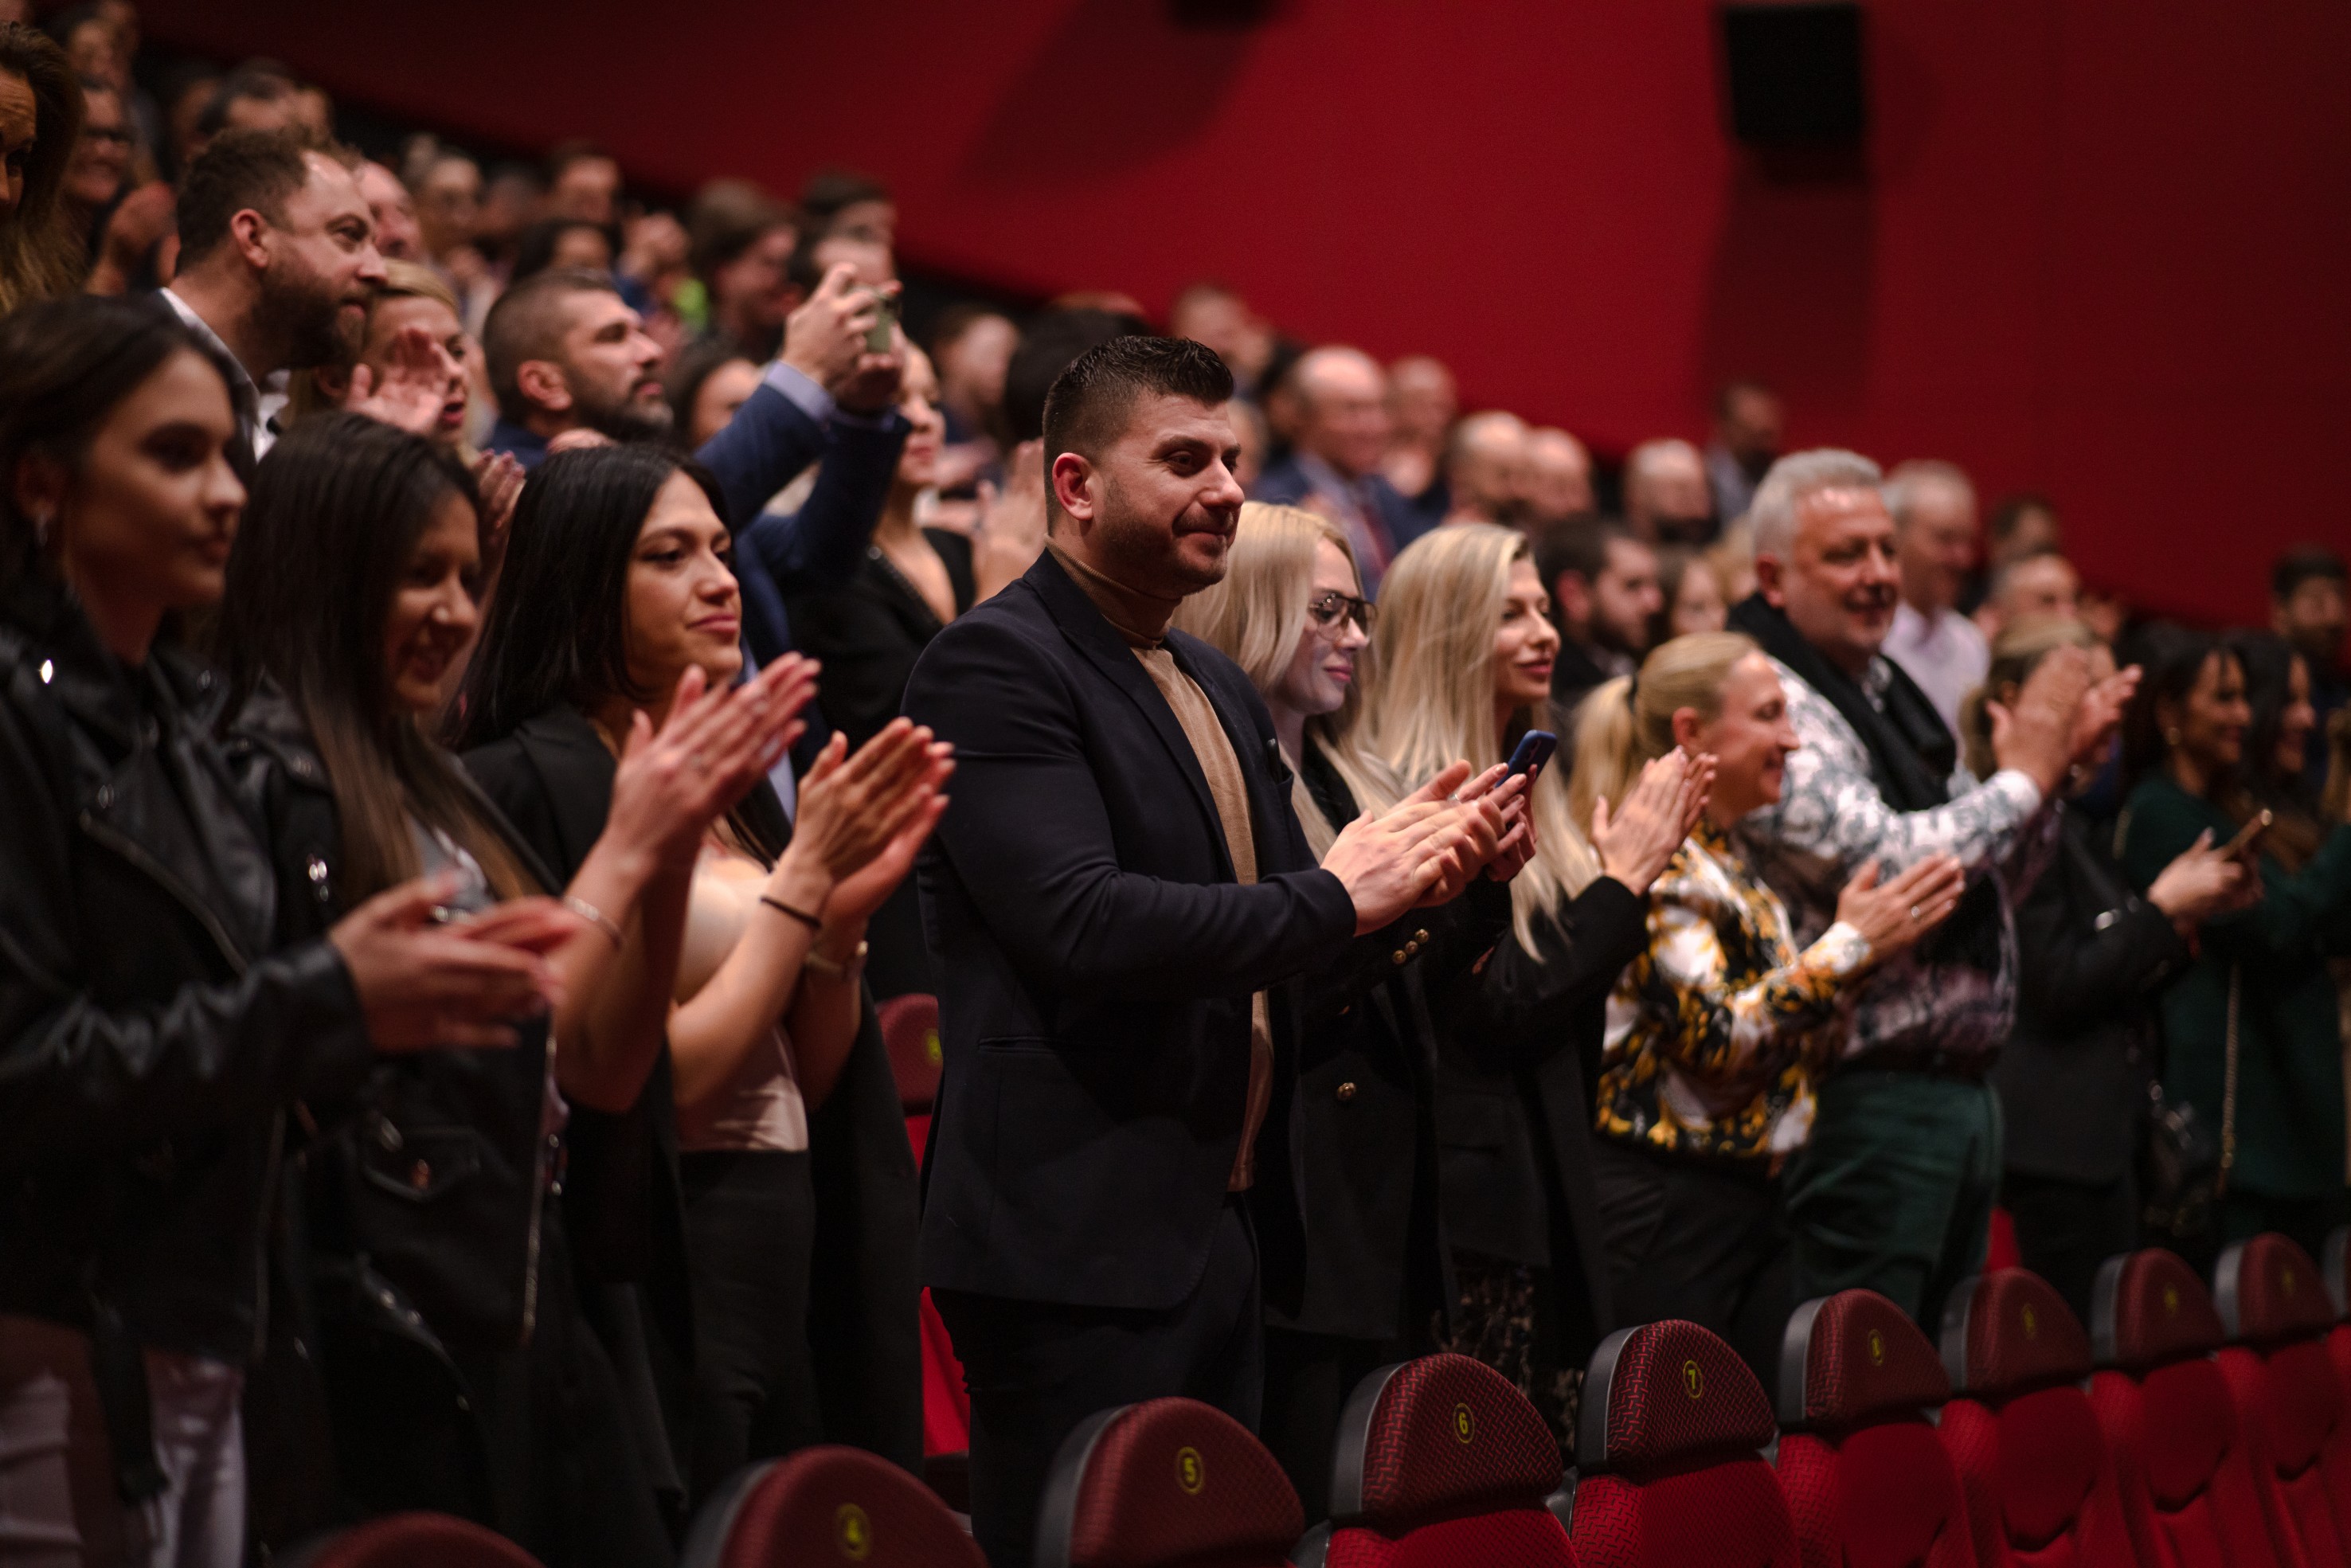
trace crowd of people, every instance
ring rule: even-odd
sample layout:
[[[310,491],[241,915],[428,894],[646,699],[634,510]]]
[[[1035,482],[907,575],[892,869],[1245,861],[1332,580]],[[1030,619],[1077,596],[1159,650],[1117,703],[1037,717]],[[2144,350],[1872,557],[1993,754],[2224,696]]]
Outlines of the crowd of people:
[[[2195,1256],[2265,1229],[2318,1246],[2351,1212],[2344,1067],[2351,967],[2351,737],[2343,556],[2315,544],[2277,559],[2265,630],[2150,622],[2083,583],[2050,498],[1980,499],[1955,464],[1782,449],[1783,408],[1760,381],[1723,388],[1706,444],[1661,437],[1605,465],[1569,432],[1460,407],[1443,363],[1290,341],[1221,284],[1186,289],[1163,327],[1106,291],[1017,313],[973,301],[905,321],[888,190],[836,171],[790,201],[726,179],[673,213],[632,199],[616,159],[584,142],[492,170],[430,135],[382,163],[336,141],[331,99],[271,63],[142,72],[130,0],[91,0],[36,27],[0,23],[0,1564],[244,1564],[343,1521],[421,1507],[487,1523],[555,1566],[669,1563],[695,1509],[747,1462],[838,1442],[923,1469],[922,1292],[948,1329],[970,1398],[970,1523],[997,1568],[1027,1564],[1047,1467],[1089,1414],[1163,1394],[1206,1399],[1260,1431],[1319,1519],[1343,1401],[1373,1367],[1449,1349],[1501,1370],[1572,1447],[1585,1361],[1614,1327],[1684,1317],[1720,1333],[1771,1381],[1797,1303],[1865,1285],[1934,1329],[2005,1210],[2023,1260],[2085,1311],[2102,1259],[2153,1240]],[[910,1148],[876,1000],[937,997],[944,1071],[925,1148]]]

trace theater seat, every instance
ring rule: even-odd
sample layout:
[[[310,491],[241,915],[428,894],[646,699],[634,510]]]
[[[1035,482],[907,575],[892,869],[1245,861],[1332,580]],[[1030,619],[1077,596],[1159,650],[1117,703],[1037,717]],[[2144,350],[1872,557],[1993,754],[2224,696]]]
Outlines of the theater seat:
[[[1792,1521],[1774,1474],[1758,1452],[1774,1438],[1771,1404],[1746,1364],[1723,1341],[1696,1323],[1669,1320],[1615,1332],[1593,1353],[1583,1388],[1577,1442],[1579,1476],[1573,1504],[1571,1540],[1582,1568],[1799,1568],[1801,1561]]]
[[[2346,1430],[2343,1384],[2326,1341],[2335,1321],[2335,1307],[2317,1266],[2299,1246],[2282,1235],[2265,1234],[2226,1249],[2215,1271],[2214,1301],[2228,1340],[2217,1357],[2248,1440],[2273,1535],[2296,1541],[2313,1568],[2351,1562],[2351,1531],[2347,1533],[2351,1432]]]
[[[2338,1322],[2328,1333],[2327,1346],[2346,1399],[2351,1401],[2351,1226],[2334,1230],[2327,1239],[2323,1266],[2325,1281]]]
[[[679,1559],[679,1568],[793,1568],[799,1564],[853,1563],[867,1568],[986,1568],[979,1550],[949,1511],[920,1483],[884,1459],[861,1449],[827,1445],[750,1466],[730,1478],[696,1514]]]
[[[1063,1441],[1050,1471],[1039,1515],[1037,1568],[1284,1568],[1304,1524],[1296,1493],[1273,1456],[1239,1423],[1204,1403],[1171,1396],[1102,1411],[1084,1421]]]
[[[1950,1385],[1934,1346],[1895,1303],[1872,1291],[1852,1290],[1803,1303],[1792,1317],[1783,1338],[1778,1412],[1781,1437],[1775,1467],[1792,1515],[1805,1568],[1971,1568],[1975,1562],[1960,1482],[1928,1415],[1949,1399]]]
[[[949,1462],[933,1467],[935,1488],[952,1503],[961,1504],[965,1469],[958,1457],[968,1453],[970,1419],[968,1396],[951,1339],[925,1288],[918,1306],[923,1350],[925,1451],[926,1458]],[[929,1125],[942,1071],[938,1004],[935,996],[913,992],[880,1002],[877,1011],[917,1165],[925,1156]],[[942,1485],[946,1476],[959,1479]]]
[[[277,1560],[281,1568],[541,1568],[537,1559],[514,1542],[468,1521],[437,1513],[407,1512],[377,1519],[299,1544]]]
[[[880,1002],[877,1009],[882,1033],[918,1161],[921,1157],[943,1071],[939,1010],[935,997],[912,992]]]
[[[2296,1545],[2281,1553],[2263,1505],[2254,1460],[2215,1354],[2226,1335],[2209,1293],[2189,1265],[2168,1250],[2148,1249],[2109,1258],[2095,1279],[2090,1330],[2095,1371],[2089,1394],[2093,1409],[2113,1451],[2125,1515],[2140,1562],[2167,1568],[2309,1568]]]
[[[1940,1344],[1945,1369],[1958,1393],[1944,1407],[1938,1430],[1960,1478],[1976,1560],[1984,1568],[2134,1568],[2137,1560],[2123,1513],[2113,1460],[2082,1385],[2092,1374],[2090,1345],[2081,1324],[2052,1286],[2025,1270],[1987,1271],[1962,1283],[1947,1306]]]
[[[1447,1568],[1464,1563],[1508,1564],[1512,1568],[1572,1568],[1576,1561],[1565,1529],[1546,1505],[1562,1478],[1558,1445],[1539,1414],[1509,1381],[1483,1364],[1458,1354],[1439,1354],[1381,1368],[1357,1384],[1341,1416],[1331,1491],[1332,1520],[1311,1534],[1293,1556],[1299,1568]]]

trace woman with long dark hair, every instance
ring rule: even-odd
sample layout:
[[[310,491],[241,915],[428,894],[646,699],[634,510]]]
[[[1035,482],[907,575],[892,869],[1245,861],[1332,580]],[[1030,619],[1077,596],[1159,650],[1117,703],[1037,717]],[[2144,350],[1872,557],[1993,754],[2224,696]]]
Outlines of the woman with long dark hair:
[[[276,841],[283,917],[298,929],[420,868],[455,879],[443,904],[452,920],[491,930],[517,926],[517,896],[558,888],[578,918],[559,931],[520,930],[517,937],[547,946],[563,986],[550,1024],[528,1030],[515,1047],[381,1067],[346,1104],[321,1108],[325,1135],[306,1160],[323,1370],[341,1490],[365,1510],[427,1507],[470,1515],[518,1539],[550,1564],[661,1562],[669,1551],[637,1438],[607,1357],[581,1321],[572,1287],[565,1188],[569,1105],[623,1112],[637,1102],[658,1053],[668,978],[656,960],[628,962],[628,931],[662,922],[654,893],[713,815],[733,802],[780,752],[809,689],[805,670],[780,665],[765,680],[723,698],[691,688],[657,729],[641,718],[629,729],[607,821],[568,882],[548,872],[424,728],[475,630],[485,528],[470,475],[448,450],[356,414],[332,414],[296,425],[259,471],[243,538],[230,561],[220,636],[238,706],[233,741]]]
[[[390,1053],[510,1040],[509,1019],[538,1011],[551,981],[532,955],[425,924],[446,887],[411,880],[315,924],[305,940],[281,945],[275,935],[271,862],[212,734],[222,683],[178,645],[176,620],[216,601],[245,496],[224,452],[236,434],[225,370],[171,318],[120,300],[79,299],[26,306],[0,323],[0,789],[7,827],[0,844],[0,1562],[131,1562],[229,1567],[245,1562],[246,1476],[238,1396],[265,1307],[259,1296],[283,1139],[304,1102],[349,1094]]]
[[[800,781],[794,821],[764,783],[708,830],[668,895],[678,901],[684,934],[663,1061],[675,1099],[674,1123],[646,1159],[682,1180],[684,1253],[638,1272],[648,1305],[690,1294],[692,1368],[678,1446],[693,1496],[705,1497],[744,1462],[823,1440],[858,1441],[910,1460],[919,1452],[913,1358],[912,1166],[887,1067],[860,982],[868,922],[943,810],[946,760],[926,732],[898,719],[851,755],[838,734]],[[559,861],[570,853],[567,822],[593,816],[611,755],[635,711],[661,712],[675,692],[733,680],[742,666],[740,599],[716,483],[696,465],[649,446],[559,454],[534,476],[515,520],[504,580],[466,692],[465,760],[486,790]]]
[[[79,277],[78,237],[72,234],[60,207],[62,188],[80,132],[86,105],[80,81],[57,44],[28,23],[0,23],[0,313],[34,299],[63,298],[75,290]]]
[[[2165,1083],[2220,1130],[2222,1152],[2220,1227],[2223,1242],[2279,1229],[2315,1252],[2345,1215],[2345,1114],[2341,1023],[2327,959],[2351,950],[2351,825],[2314,822],[2307,841],[2259,831],[2243,853],[2258,869],[2262,895],[2252,907],[2207,921],[2197,959],[2164,996]],[[2220,638],[2162,627],[2149,636],[2144,680],[2125,722],[2126,772],[2133,781],[2117,831],[2117,856],[2135,886],[2147,891],[2176,857],[2201,841],[2228,843],[2264,808],[2257,789],[2283,757],[2276,726],[2266,737],[2273,756],[2260,756],[2249,737],[2255,721],[2243,659]]]

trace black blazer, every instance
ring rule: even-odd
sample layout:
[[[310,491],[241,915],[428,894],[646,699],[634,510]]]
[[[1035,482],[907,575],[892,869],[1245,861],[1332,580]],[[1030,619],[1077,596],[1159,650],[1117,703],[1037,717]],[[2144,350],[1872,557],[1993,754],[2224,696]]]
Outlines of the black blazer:
[[[904,709],[957,747],[952,804],[919,865],[925,923],[941,967],[944,1074],[925,1172],[922,1273],[934,1287],[1086,1306],[1165,1310],[1180,1303],[1200,1276],[1241,1136],[1249,1071],[1251,993],[1270,988],[1276,1066],[1252,1197],[1269,1301],[1296,1307],[1301,1245],[1291,1127],[1297,1008],[1289,982],[1361,947],[1367,962],[1386,959],[1354,939],[1355,913],[1342,883],[1315,865],[1275,770],[1279,751],[1266,707],[1238,666],[1200,641],[1175,632],[1166,645],[1216,707],[1248,783],[1259,881],[1238,886],[1207,781],[1178,721],[1131,648],[1048,551],[1020,580],[940,632],[914,667]]]
[[[2016,913],[2021,988],[2014,1033],[1992,1069],[2005,1123],[2004,1167],[2022,1174],[2097,1185],[2116,1181],[2130,1168],[2155,1068],[2153,1004],[2157,992],[2189,964],[2193,953],[2167,915],[2135,894],[2106,848],[2108,829],[2071,810],[2063,822],[2058,853]]]
[[[1334,977],[1309,976],[1300,1050],[1298,1126],[1306,1204],[1305,1296],[1296,1314],[1269,1311],[1269,1322],[1296,1331],[1364,1340],[1389,1340],[1416,1327],[1400,1316],[1408,1303],[1451,1312],[1457,1297],[1438,1201],[1438,1162],[1433,1120],[1439,1020],[1433,1019],[1423,978],[1463,978],[1507,931],[1510,906],[1508,888],[1480,877],[1461,897],[1439,908],[1416,912],[1404,923],[1414,950],[1408,962],[1364,968],[1342,964]],[[1343,779],[1310,737],[1301,770],[1326,821],[1343,824],[1357,816],[1360,807]]]
[[[869,1000],[861,1032],[831,1096],[810,1118],[811,1182],[817,1207],[809,1324],[828,1440],[863,1447],[918,1473],[922,1457],[920,1335],[913,1246],[917,1204],[915,1172],[888,1057]],[[674,1110],[668,1055],[664,1048],[636,1105],[617,1117],[575,1106],[566,1137],[573,1151],[565,1204],[583,1281],[641,1287],[657,1338],[652,1370],[666,1385],[690,1354],[691,1332]],[[465,753],[464,764],[525,839],[568,881],[603,830],[616,764],[584,715],[564,706],[530,719],[510,735]],[[789,839],[789,824],[764,783],[744,805],[771,838]],[[590,1312],[608,1343],[625,1324],[627,1300],[608,1289]],[[682,1434],[681,1387],[661,1388],[669,1431]]]
[[[1559,1286],[1562,1364],[1578,1365],[1614,1322],[1590,1159],[1594,1096],[1604,1038],[1606,998],[1623,969],[1646,946],[1647,902],[1604,875],[1563,906],[1557,922],[1537,925],[1539,956],[1509,936],[1458,995],[1432,985],[1432,998],[1452,1017],[1439,1053],[1436,1120],[1445,1222],[1451,1247],[1515,1262],[1549,1266]]]

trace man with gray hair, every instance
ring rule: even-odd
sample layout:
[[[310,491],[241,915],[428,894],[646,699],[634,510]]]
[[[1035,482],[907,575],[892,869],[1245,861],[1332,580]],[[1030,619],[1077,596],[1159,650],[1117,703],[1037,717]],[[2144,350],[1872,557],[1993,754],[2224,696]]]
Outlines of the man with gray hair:
[[[1946,462],[1915,460],[1896,465],[1885,483],[1885,499],[1896,528],[1901,593],[1883,651],[1924,690],[1947,726],[1957,733],[1960,702],[1986,676],[1990,655],[1983,633],[1956,609],[1976,563],[1978,539],[1977,502],[1973,487],[1961,469]]]
[[[1954,797],[1955,740],[1916,683],[1882,654],[1900,585],[1895,532],[1876,465],[1851,452],[1819,450],[1782,457],[1766,475],[1750,505],[1759,591],[1732,612],[1731,627],[1754,637],[1776,664],[1801,748],[1789,755],[1782,800],[1741,820],[1739,834],[1757,866],[1789,904],[1800,944],[1815,940],[1834,920],[1839,891],[1867,865],[1888,877],[1932,855],[1958,858],[1970,883],[1959,909],[1936,933],[1873,972],[1825,1040],[1811,1137],[1788,1166],[1783,1191],[1793,1241],[1794,1301],[1862,1286],[1885,1293],[1933,1332],[1951,1288],[1981,1264],[2001,1168],[1999,1110],[1985,1071],[2012,1026],[2018,984],[2012,908],[2029,889],[2054,842],[2060,790],[2073,766],[2103,747],[2137,678],[2136,670],[2093,685],[2086,658],[2072,648],[2046,657],[1994,729],[1994,776]]]
[[[1252,498],[1266,502],[1303,507],[1330,517],[1348,532],[1369,596],[1395,552],[1427,528],[1427,520],[1418,517],[1380,470],[1391,434],[1386,373],[1375,361],[1353,347],[1324,346],[1302,355],[1286,379],[1296,394],[1300,423],[1291,454],[1261,475]]]
[[[1718,531],[1705,464],[1696,446],[1680,439],[1658,439],[1639,444],[1627,455],[1623,476],[1623,509],[1625,522],[1644,542],[1702,546],[1712,541]]]

